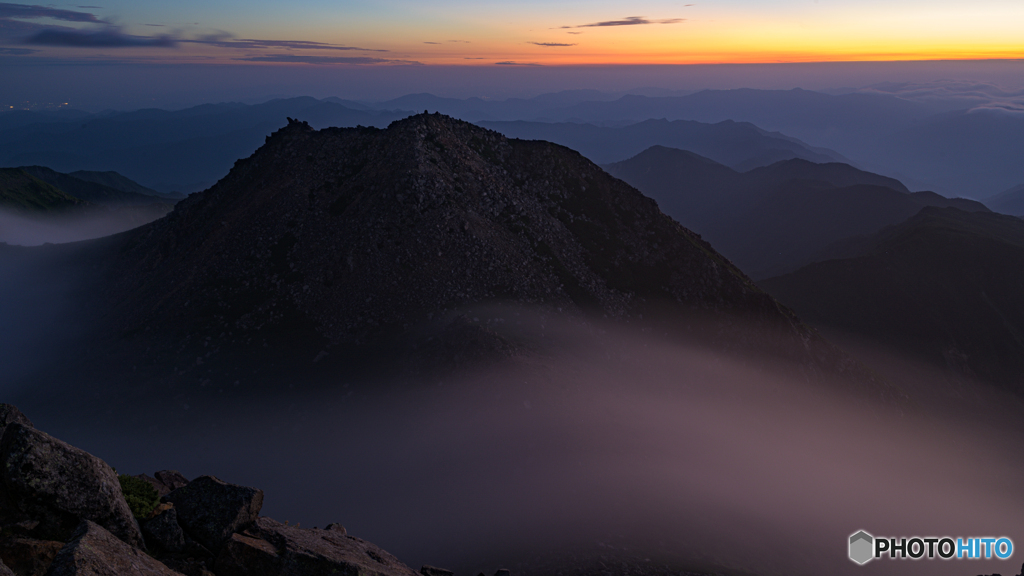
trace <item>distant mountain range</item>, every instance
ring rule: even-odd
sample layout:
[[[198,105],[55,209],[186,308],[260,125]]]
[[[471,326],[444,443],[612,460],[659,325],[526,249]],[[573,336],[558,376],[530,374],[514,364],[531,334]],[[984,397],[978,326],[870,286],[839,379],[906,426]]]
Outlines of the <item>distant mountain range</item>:
[[[426,110],[476,122],[514,137],[546,139],[575,148],[600,164],[623,160],[654,144],[688,149],[742,171],[788,158],[842,162],[902,180],[913,188],[933,190],[943,195],[985,199],[1024,181],[1024,119],[989,109],[956,109],[953,101],[910,100],[879,92],[834,95],[804,90],[738,90],[705,90],[687,95],[614,95],[586,90],[496,101],[478,98],[454,99],[420,93],[382,102],[359,102],[340,99],[288,98],[256,105],[210,104],[178,111],[146,110],[92,114],[74,111],[44,112],[0,112],[0,165],[45,165],[65,173],[80,170],[115,170],[160,192],[190,192],[204,189],[226,174],[235,159],[253,152],[288,116],[309,122],[314,127],[365,125],[383,127],[395,120]],[[701,135],[695,124],[684,130],[677,120],[719,125],[704,143],[693,140]]]
[[[113,170],[162,193],[191,192],[208,187],[226,174],[235,160],[248,155],[263,143],[266,137],[285,122],[285,117],[297,117],[318,127],[367,125],[385,126],[395,119],[408,116],[408,112],[382,112],[350,109],[339,104],[307,97],[272,101],[261,105],[212,104],[176,111],[152,110],[99,114],[7,113],[0,115],[0,166],[43,165],[61,172]],[[95,180],[103,176],[94,175],[85,179]]]
[[[473,98],[464,100],[440,98],[425,93],[380,103],[366,103],[372,107],[410,107],[415,110],[437,110],[469,121],[522,120],[622,125],[653,119],[686,120],[713,123],[725,121],[750,122],[767,131],[779,131],[814,146],[835,150],[860,167],[898,178],[918,189],[930,189],[946,196],[959,196],[983,199],[1024,181],[1024,118],[986,109],[960,108],[970,103],[935,100],[912,100],[885,93],[826,94],[802,89],[786,90],[737,89],[733,90],[706,90],[681,96],[625,95],[621,97],[570,95],[563,99],[488,101]],[[668,142],[649,142],[678,147]]]
[[[156,191],[141,185],[114,171],[94,171],[80,170],[69,173],[69,175],[84,181],[93,182],[117,190],[124,192],[156,197],[168,200],[175,201],[182,199],[187,195],[180,193],[164,193]]]
[[[657,201],[664,211],[703,236],[745,272],[756,279],[790,271],[821,258],[822,251],[831,244],[849,237],[874,233],[886,226],[902,222],[927,206],[955,206],[972,211],[989,211],[982,203],[963,199],[948,199],[930,192],[912,193],[899,181],[839,163],[816,164],[805,160],[788,160],[742,173],[690,152],[662,147],[653,147],[630,159],[604,166],[610,173],[626,181]]]
[[[1011,387],[1018,392],[1024,389],[1024,300],[1021,296],[1024,285],[1024,219],[998,214],[929,207],[907,221],[847,244],[839,258],[812,264],[790,274],[761,281],[760,285],[815,324],[851,333],[914,355],[963,375],[976,376]]]
[[[70,195],[56,187],[34,176],[23,169],[15,168],[0,168],[0,208],[22,214],[64,213],[89,206],[88,202]]]
[[[629,158],[652,146],[657,145],[690,150],[740,171],[744,171],[783,160],[797,158],[818,162],[849,162],[835,151],[810,146],[798,140],[779,133],[769,133],[747,122],[724,121],[713,124],[691,121],[646,120],[642,122],[619,127],[602,127],[590,124],[527,122],[479,122],[479,125],[495,130],[509,137],[550,141],[574,149],[596,163],[609,163]]]
[[[158,203],[172,203],[167,196],[148,189],[114,172],[100,173],[82,171],[66,174],[41,166],[26,166],[18,168],[33,176],[58,188],[69,195],[96,205],[114,206],[135,205],[144,205]],[[102,181],[112,182],[116,187],[101,182]]]
[[[1024,184],[1009,189],[985,201],[988,206],[995,211],[1006,214],[1020,216],[1024,216]]]
[[[79,173],[87,178],[93,177],[114,183],[118,188],[38,166],[27,166],[14,168],[0,168],[0,242],[20,244],[36,244],[46,242],[69,242],[113,234],[145,224],[163,216],[172,210],[175,200],[149,190],[114,172],[101,173],[97,176],[90,173]],[[148,194],[129,190],[145,190]]]
[[[496,132],[436,114],[420,114],[380,128],[315,129],[294,119],[214,186],[181,201],[168,217],[118,236],[41,252],[68,261],[88,263],[93,287],[81,290],[102,321],[89,322],[92,337],[110,352],[100,360],[87,356],[90,374],[110,374],[115,356],[173,387],[196,378],[230,382],[258,374],[271,385],[302,374],[347,372],[383,356],[462,367],[481,358],[503,358],[533,351],[545,317],[620,323],[625,327],[648,327],[725,350],[762,352],[787,358],[813,370],[883,387],[863,367],[822,339],[697,236],[661,212],[651,200],[575,152],[547,142],[508,139]]]

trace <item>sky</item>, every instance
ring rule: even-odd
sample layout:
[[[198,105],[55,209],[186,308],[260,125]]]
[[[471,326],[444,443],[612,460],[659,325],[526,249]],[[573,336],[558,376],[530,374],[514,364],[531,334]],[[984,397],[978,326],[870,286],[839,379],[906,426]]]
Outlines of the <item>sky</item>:
[[[134,82],[141,82],[138,67],[178,67],[170,75],[196,67],[249,67],[248,76],[295,74],[284,69],[306,68],[309,75],[336,73],[338,69],[440,67],[461,69],[462,78],[494,68],[718,65],[786,63],[993,60],[1024,58],[1024,2],[1011,0],[652,0],[628,2],[602,0],[432,1],[390,0],[357,1],[185,0],[164,3],[146,0],[79,0],[46,4],[0,3],[0,69],[23,86],[0,87],[0,101],[17,99],[41,77],[52,83],[70,74],[68,67],[114,67]],[[424,73],[391,71],[389,77]],[[108,69],[100,76],[118,77]]]

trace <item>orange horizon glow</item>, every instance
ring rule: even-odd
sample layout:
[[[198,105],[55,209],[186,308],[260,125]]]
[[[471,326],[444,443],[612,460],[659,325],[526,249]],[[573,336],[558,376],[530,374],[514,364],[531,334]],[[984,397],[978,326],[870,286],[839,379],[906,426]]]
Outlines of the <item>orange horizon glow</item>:
[[[324,0],[302,0],[296,10],[269,9],[240,18],[232,9],[186,0],[197,11],[210,10],[204,21],[187,24],[140,24],[170,21],[178,13],[153,6],[132,5],[139,12],[129,17],[126,5],[116,17],[140,22],[115,29],[135,42],[131,47],[33,46],[24,59],[55,57],[85,62],[111,60],[147,63],[317,65],[396,65],[491,66],[500,64],[555,66],[734,64],[1024,59],[1024,3],[1007,0],[981,0],[968,4],[946,0],[896,0],[883,4],[877,0],[806,4],[785,0],[770,3],[736,0],[711,4],[645,0],[627,8],[557,2],[521,5],[497,2],[469,5],[451,0],[418,3],[390,0],[401,11],[373,5],[343,9]],[[139,39],[156,38],[165,31],[173,41],[160,47],[139,45]],[[103,28],[102,24],[73,24],[85,33]],[[151,26],[169,26],[156,33]]]

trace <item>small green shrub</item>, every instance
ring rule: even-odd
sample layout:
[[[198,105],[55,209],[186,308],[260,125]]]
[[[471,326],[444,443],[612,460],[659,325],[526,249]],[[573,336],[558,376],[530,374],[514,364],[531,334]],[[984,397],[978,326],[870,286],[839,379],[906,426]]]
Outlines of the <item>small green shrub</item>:
[[[123,495],[129,506],[131,511],[136,518],[146,518],[156,507],[159,503],[159,494],[153,486],[144,480],[126,474],[122,474],[118,476]]]

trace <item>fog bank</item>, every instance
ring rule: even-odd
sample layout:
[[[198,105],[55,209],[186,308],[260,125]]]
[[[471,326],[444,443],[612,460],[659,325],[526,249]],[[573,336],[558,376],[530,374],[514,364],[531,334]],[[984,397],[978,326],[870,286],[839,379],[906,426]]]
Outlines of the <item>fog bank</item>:
[[[27,216],[7,211],[0,210],[0,242],[24,246],[36,246],[48,243],[58,244],[98,238],[129,230],[153,221],[165,215],[166,205],[154,205],[152,206],[129,206],[113,209],[98,209],[84,213],[69,215]]]
[[[24,406],[38,426],[107,460],[121,471],[140,473],[175,467],[191,478],[205,473],[266,490],[264,515],[310,527],[339,521],[354,535],[375,542],[414,567],[427,563],[474,573],[520,562],[548,550],[628,548],[625,553],[656,562],[760,574],[1015,574],[1021,554],[1008,561],[873,561],[860,568],[846,558],[846,537],[859,529],[885,536],[1008,536],[1024,544],[1020,425],[1012,404],[990,390],[977,391],[985,424],[942,402],[882,407],[850,391],[847,384],[813,382],[788,369],[775,370],[749,358],[731,357],[638,334],[547,325],[550,341],[561,345],[487,369],[396,384],[333,382],[326,388],[282,381],[278,395],[248,396],[244,384],[212,383],[184,393],[141,392],[127,404],[102,410],[61,409],[57,396]]]

